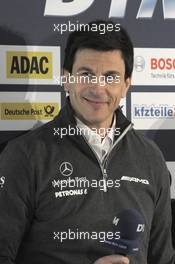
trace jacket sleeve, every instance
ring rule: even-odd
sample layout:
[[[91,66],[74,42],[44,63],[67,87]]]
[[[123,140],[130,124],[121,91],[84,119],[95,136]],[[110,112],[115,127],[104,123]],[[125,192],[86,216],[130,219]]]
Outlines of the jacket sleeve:
[[[20,144],[11,143],[7,145],[7,146],[0,156],[0,264],[10,264],[15,263],[15,259],[17,255],[18,250],[25,233],[29,230],[32,219],[33,214],[34,202],[33,184],[31,178],[32,173],[32,169],[27,156]]]
[[[148,264],[175,264],[175,253],[172,244],[172,234],[171,230],[172,218],[171,210],[170,187],[170,182],[169,173],[162,155],[159,150],[160,155],[158,160],[154,160],[154,167],[156,171],[156,193],[155,210],[150,233],[150,237],[148,253]]]

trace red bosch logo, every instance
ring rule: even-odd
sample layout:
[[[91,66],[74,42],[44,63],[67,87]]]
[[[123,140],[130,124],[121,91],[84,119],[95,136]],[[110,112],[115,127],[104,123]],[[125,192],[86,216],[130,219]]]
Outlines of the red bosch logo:
[[[175,58],[151,58],[150,65],[151,63],[151,70],[174,70],[175,68]]]

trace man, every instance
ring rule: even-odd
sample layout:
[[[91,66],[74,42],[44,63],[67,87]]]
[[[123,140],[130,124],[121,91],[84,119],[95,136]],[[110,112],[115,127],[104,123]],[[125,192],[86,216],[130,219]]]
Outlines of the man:
[[[133,48],[130,38],[124,29],[115,30],[115,25],[110,22],[96,21],[97,31],[94,30],[94,22],[89,24],[91,30],[77,31],[70,34],[65,51],[64,74],[66,78],[65,91],[69,94],[66,104],[56,118],[47,124],[15,140],[7,146],[0,159],[0,172],[4,180],[0,193],[0,263],[35,264],[41,263],[46,264],[113,264],[127,263],[136,264],[174,264],[174,254],[171,238],[171,217],[168,172],[162,155],[154,143],[145,138],[134,130],[131,124],[122,113],[119,107],[120,99],[125,96],[130,85],[133,66]],[[113,223],[118,224],[117,215],[127,209],[137,210],[144,220],[144,232],[141,232],[139,239],[139,252],[134,255],[123,256],[119,254],[115,254],[115,250],[104,242],[111,239],[107,236],[111,231]],[[108,29],[104,34],[100,34],[98,27],[101,23]],[[72,82],[70,77],[74,77],[76,81]]]

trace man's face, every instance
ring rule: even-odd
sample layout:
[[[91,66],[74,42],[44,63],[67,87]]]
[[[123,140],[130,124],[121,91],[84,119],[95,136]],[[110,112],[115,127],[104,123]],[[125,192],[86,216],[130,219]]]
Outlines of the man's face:
[[[80,81],[73,83],[68,83],[65,85],[65,89],[69,94],[71,104],[76,113],[77,117],[78,117],[89,126],[102,127],[110,126],[114,112],[119,105],[121,97],[125,97],[130,84],[130,77],[126,80],[124,79],[125,73],[125,65],[120,50],[108,51],[98,51],[91,49],[83,49],[78,51],[77,51],[72,69],[72,73],[75,77],[88,76],[90,80],[96,76],[97,82],[89,82]],[[65,70],[64,75],[69,74]],[[104,78],[106,78],[106,83],[104,83]],[[119,82],[117,81],[119,78]]]

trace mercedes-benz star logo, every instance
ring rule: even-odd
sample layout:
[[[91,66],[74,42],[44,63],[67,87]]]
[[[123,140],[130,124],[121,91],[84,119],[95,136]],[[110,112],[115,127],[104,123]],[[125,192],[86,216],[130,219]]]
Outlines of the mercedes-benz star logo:
[[[67,162],[63,162],[60,166],[60,168],[59,168],[61,173],[63,176],[67,176],[67,177],[71,175],[73,172],[73,167],[71,163]]]

